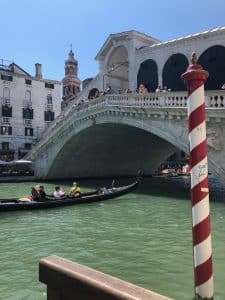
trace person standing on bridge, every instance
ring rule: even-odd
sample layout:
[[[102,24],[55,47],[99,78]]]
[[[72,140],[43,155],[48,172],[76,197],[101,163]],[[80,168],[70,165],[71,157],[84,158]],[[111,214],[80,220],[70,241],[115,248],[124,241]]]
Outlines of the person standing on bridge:
[[[147,94],[149,92],[147,88],[144,84],[140,84],[138,88],[138,93],[141,94]]]

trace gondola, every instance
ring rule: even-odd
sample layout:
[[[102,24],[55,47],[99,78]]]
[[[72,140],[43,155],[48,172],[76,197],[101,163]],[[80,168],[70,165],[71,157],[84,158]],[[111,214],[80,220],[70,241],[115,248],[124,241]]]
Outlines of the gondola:
[[[75,197],[65,196],[62,198],[56,198],[49,196],[44,201],[40,201],[20,202],[20,198],[12,199],[0,199],[0,212],[7,211],[25,210],[40,209],[50,208],[57,207],[72,205],[87,203],[95,202],[105,200],[116,198],[128,193],[136,188],[140,180],[138,179],[131,184],[119,187],[113,187],[101,189],[101,188],[92,192],[82,194],[80,197]]]

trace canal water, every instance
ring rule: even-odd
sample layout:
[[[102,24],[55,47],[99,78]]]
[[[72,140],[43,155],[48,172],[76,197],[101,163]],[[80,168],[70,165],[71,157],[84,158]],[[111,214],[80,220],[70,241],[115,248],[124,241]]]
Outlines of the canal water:
[[[189,179],[179,178],[150,178],[143,180],[139,188],[134,192],[113,200],[102,202],[45,210],[3,213],[0,214],[0,299],[7,300],[37,300],[46,299],[46,286],[38,282],[38,263],[41,258],[54,254],[88,266],[130,282],[178,300],[192,300],[194,295],[193,282],[193,270],[191,224],[191,212],[189,196]],[[224,278],[225,244],[225,197],[224,190],[215,180],[210,180],[210,192],[215,292],[215,300],[225,300]],[[29,193],[31,185],[37,183],[0,183],[0,198],[23,196]],[[78,181],[83,191],[87,191],[110,182],[109,180],[91,181]],[[48,193],[52,192],[57,182],[44,183]],[[63,182],[62,187],[68,191],[72,182]],[[130,182],[130,179],[123,179],[120,183]]]

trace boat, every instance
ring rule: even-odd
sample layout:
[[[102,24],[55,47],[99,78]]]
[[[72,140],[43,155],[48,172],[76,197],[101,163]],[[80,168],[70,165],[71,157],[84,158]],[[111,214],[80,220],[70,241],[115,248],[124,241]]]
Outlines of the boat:
[[[138,186],[140,180],[137,178],[134,182],[128,185],[121,186],[119,187],[101,188],[92,192],[84,193],[79,197],[72,197],[67,195],[61,198],[56,198],[49,196],[43,201],[21,201],[21,198],[7,199],[0,199],[0,212],[7,211],[25,210],[40,209],[50,208],[57,207],[72,205],[87,203],[89,203],[106,200],[116,198],[128,193],[133,190]]]

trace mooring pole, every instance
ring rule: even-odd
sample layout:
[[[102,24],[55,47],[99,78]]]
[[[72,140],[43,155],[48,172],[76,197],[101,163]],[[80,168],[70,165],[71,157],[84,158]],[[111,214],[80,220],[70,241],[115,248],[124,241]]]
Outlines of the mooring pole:
[[[190,154],[191,184],[192,221],[192,228],[193,246],[195,293],[196,299],[213,299],[213,282],[212,259],[211,234],[210,223],[209,197],[208,182],[208,170],[207,153],[206,132],[205,111],[204,88],[204,84],[208,76],[208,72],[202,69],[202,68],[197,62],[197,57],[195,53],[192,54],[191,64],[187,69],[187,70],[181,77],[187,87],[188,95],[188,120],[189,132]]]

